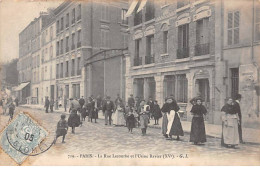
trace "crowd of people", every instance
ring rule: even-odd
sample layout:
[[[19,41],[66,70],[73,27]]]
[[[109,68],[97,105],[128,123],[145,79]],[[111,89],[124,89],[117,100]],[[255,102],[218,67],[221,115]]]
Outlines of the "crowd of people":
[[[75,128],[81,126],[87,117],[87,121],[96,124],[100,110],[105,118],[105,125],[123,126],[127,127],[129,133],[133,133],[133,128],[140,128],[142,136],[146,136],[148,125],[153,118],[154,122],[154,125],[159,125],[159,119],[162,118],[162,122],[161,127],[163,136],[168,140],[174,140],[173,135],[179,142],[180,136],[184,136],[181,120],[179,113],[180,108],[172,95],[166,98],[162,108],[158,105],[158,102],[150,97],[148,101],[139,98],[132,95],[128,98],[127,102],[124,103],[122,98],[118,95],[114,102],[108,95],[102,99],[99,95],[96,99],[92,95],[86,102],[83,96],[79,99],[70,98],[70,106],[69,110],[70,114],[67,123],[64,113],[61,117],[61,120],[58,122],[56,131],[57,137],[63,136],[63,143],[69,126],[72,128],[72,133],[75,134]],[[236,99],[228,98],[226,103],[221,110],[222,126],[222,134],[221,145],[227,147],[233,148],[240,143],[244,143],[242,139],[241,118],[240,104],[241,96],[239,93]],[[207,113],[207,108],[202,104],[203,100],[199,95],[190,101],[192,105],[190,112],[193,116],[191,126],[190,137],[189,141],[194,143],[196,145],[201,144],[206,142],[206,133],[204,121],[204,117]]]

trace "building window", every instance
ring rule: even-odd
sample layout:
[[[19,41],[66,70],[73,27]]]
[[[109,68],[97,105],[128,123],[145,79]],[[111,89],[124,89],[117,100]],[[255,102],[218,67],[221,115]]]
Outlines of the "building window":
[[[141,39],[136,39],[135,42],[135,53],[134,62],[134,66],[137,66],[142,65],[142,57],[140,57],[140,51],[141,43]]]
[[[78,60],[77,67],[78,65],[77,70],[77,75],[81,75],[81,57],[78,57],[77,62]]]
[[[60,54],[63,54],[63,38],[60,42]]]
[[[59,54],[59,40],[56,44],[56,56],[60,55]]]
[[[42,50],[42,59],[41,60],[43,64],[44,61],[44,50]]]
[[[125,16],[127,12],[127,9],[122,9],[121,12],[121,22],[122,24],[126,24],[127,26],[128,22],[128,18]]]
[[[75,59],[72,59],[71,62],[71,76],[74,76],[75,74]]]
[[[109,48],[110,42],[109,31],[107,30],[103,30],[102,28],[101,33],[101,47],[105,48]]]
[[[109,9],[108,5],[104,4],[102,4],[101,9],[102,7],[101,12],[101,20],[108,21],[109,21]]]
[[[63,63],[61,63],[60,66],[61,69],[60,74],[60,78],[63,78],[63,71],[64,73],[63,67]]]
[[[56,24],[56,32],[58,35],[59,31],[59,21],[57,21]]]
[[[75,7],[72,11],[72,24],[76,23],[75,22]]]
[[[52,79],[52,65],[50,65],[50,79]]]
[[[190,0],[178,0],[177,3],[177,8],[180,8],[186,6],[184,5],[188,5]]]
[[[53,46],[51,46],[50,49],[50,56],[52,59],[53,55]]]
[[[69,69],[69,61],[66,61],[66,66],[65,77],[68,77]]]
[[[188,92],[187,94],[188,88],[188,81],[185,74],[183,75],[179,75],[175,76],[177,77],[177,87],[176,85],[177,89],[176,91],[177,93],[177,101],[180,102],[187,103],[187,96]]]
[[[209,27],[209,18],[203,18],[205,19],[198,20],[196,23],[196,39],[195,52],[195,56],[197,56],[209,54],[209,32],[210,34]]]
[[[78,41],[77,44],[77,48],[81,47],[81,30],[80,30],[76,33],[78,33],[78,39],[77,37]]]
[[[168,53],[168,31],[164,31],[163,34],[163,53],[166,54]]]
[[[237,97],[236,96],[239,92],[239,68],[233,68],[229,69],[231,70],[231,97],[233,98]]]
[[[66,28],[70,27],[69,26],[69,13],[67,13],[66,16]]]
[[[239,29],[240,15],[239,11],[234,11],[236,12],[229,12],[228,15],[228,21],[227,25],[228,24],[227,31],[228,37],[227,35],[228,41],[228,45],[237,44],[239,43]]]
[[[63,16],[61,19],[61,23],[60,27],[61,27],[60,29],[62,32],[64,24]]]
[[[58,80],[59,76],[59,64],[56,64],[56,77]]]
[[[69,52],[69,36],[67,36],[66,39],[66,53]]]
[[[146,39],[146,53],[145,60],[145,64],[149,64],[154,63],[154,35],[150,35],[152,36],[147,36]]]
[[[152,0],[148,1],[147,0],[145,15],[145,21],[147,21],[151,20],[155,18],[155,10],[154,1]]]
[[[54,39],[53,38],[53,27],[51,25],[50,32],[50,40]]]
[[[258,1],[258,5],[256,5],[255,20],[255,40],[260,40],[260,1]],[[255,3],[257,3],[256,1]]]
[[[139,11],[137,14],[135,11],[134,20],[134,26],[138,25],[142,23],[142,11]]]
[[[185,58],[189,57],[189,24],[184,24],[186,25],[182,25],[178,27],[178,42],[177,57],[178,59]]]
[[[75,33],[73,33],[72,36],[72,43],[71,50],[74,50],[75,48]]]
[[[78,7],[78,13],[77,20],[80,20],[81,18],[81,4],[79,4]]]

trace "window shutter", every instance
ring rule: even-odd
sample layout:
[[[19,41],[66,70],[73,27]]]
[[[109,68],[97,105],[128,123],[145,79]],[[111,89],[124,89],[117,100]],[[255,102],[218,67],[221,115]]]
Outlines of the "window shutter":
[[[239,42],[239,28],[235,28],[234,31],[234,44],[238,44]]]
[[[228,45],[231,45],[232,43],[232,29],[230,30],[228,30]]]

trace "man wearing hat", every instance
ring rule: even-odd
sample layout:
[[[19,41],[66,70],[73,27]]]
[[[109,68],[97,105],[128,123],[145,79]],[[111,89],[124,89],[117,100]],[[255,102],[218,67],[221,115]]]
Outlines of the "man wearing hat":
[[[112,101],[110,100],[110,96],[107,96],[106,102],[105,103],[103,107],[103,112],[105,112],[105,125],[106,125],[108,124],[108,120],[109,120],[109,125],[111,125],[111,120],[113,119],[111,119],[113,111],[114,111],[114,105]]]

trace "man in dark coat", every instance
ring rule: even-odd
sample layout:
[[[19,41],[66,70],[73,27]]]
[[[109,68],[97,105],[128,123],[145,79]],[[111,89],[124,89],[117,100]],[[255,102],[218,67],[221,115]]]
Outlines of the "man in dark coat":
[[[103,108],[103,112],[105,112],[105,125],[107,125],[109,119],[109,125],[111,125],[111,123],[112,117],[111,119],[112,115],[112,114],[114,110],[114,105],[112,101],[111,101],[109,96],[108,95],[107,100],[105,103]]]
[[[241,94],[237,94],[236,98],[233,100],[237,100],[234,102],[234,108],[236,113],[238,113],[239,119],[238,127],[239,137],[240,143],[244,144],[244,142],[242,136],[242,118],[240,106],[240,102],[242,97]]]
[[[82,108],[85,103],[84,97],[82,96],[83,97],[79,99],[80,108],[82,109]]]
[[[135,103],[135,101],[133,97],[133,95],[132,93],[128,99],[128,106],[131,108],[133,108]]]
[[[45,102],[45,108],[46,108],[45,112],[48,113],[48,109],[49,109],[50,102],[48,98],[49,97],[46,97]]]
[[[53,112],[54,103],[54,99],[52,98],[50,102],[50,111]]]

